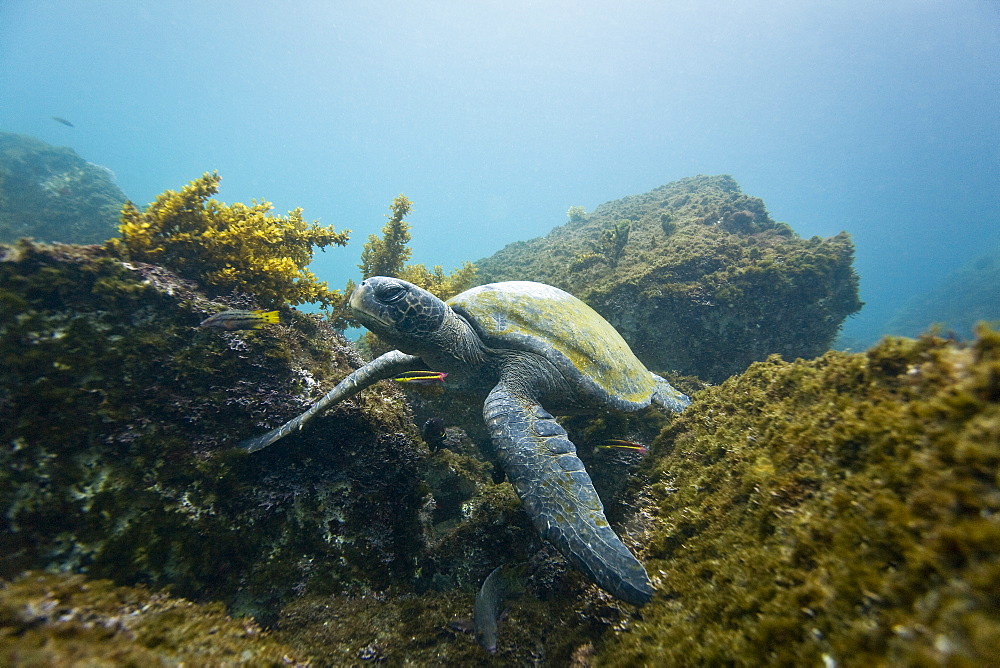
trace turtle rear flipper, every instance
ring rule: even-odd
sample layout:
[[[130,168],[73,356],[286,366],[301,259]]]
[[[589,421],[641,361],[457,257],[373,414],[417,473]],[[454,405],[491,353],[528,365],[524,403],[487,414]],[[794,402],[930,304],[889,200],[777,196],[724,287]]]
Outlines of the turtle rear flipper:
[[[656,387],[653,393],[652,401],[673,412],[680,412],[691,404],[691,398],[674,388],[670,383],[660,376],[650,373],[656,381]]]
[[[419,357],[405,354],[397,350],[393,350],[384,354],[348,375],[324,396],[303,413],[264,435],[245,440],[239,443],[238,448],[250,453],[261,450],[294,431],[301,428],[307,421],[329,406],[348,398],[377,382],[400,374],[404,372],[422,368],[424,364]]]
[[[613,595],[634,605],[643,605],[651,598],[653,589],[644,567],[625,546],[611,528],[603,512],[603,506],[583,465],[565,431],[536,401],[511,391],[501,382],[490,393],[484,405],[484,417],[502,466],[539,533],[594,582]]]

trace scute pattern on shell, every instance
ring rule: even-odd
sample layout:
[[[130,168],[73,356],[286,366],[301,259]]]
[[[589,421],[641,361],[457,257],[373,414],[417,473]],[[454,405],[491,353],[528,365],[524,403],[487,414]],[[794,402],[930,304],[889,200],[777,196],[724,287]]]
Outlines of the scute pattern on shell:
[[[601,400],[635,407],[648,405],[656,384],[655,378],[636,357],[620,334],[602,317],[585,303],[564,291],[548,285],[524,281],[510,281],[479,286],[460,294],[448,301],[450,306],[469,320],[486,344],[492,347],[526,350],[544,356],[580,387]]]

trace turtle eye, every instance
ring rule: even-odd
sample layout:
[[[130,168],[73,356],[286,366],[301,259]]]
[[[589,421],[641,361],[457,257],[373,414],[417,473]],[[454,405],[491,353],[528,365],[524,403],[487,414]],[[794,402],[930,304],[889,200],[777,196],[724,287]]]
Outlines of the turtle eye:
[[[381,290],[379,292],[378,296],[380,301],[384,303],[389,304],[396,302],[403,298],[407,291],[405,287],[396,284],[386,286]]]

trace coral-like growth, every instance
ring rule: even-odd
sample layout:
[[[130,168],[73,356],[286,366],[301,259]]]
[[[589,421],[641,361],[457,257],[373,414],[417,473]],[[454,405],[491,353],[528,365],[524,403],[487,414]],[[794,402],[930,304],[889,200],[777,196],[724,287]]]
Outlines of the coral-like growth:
[[[412,209],[412,202],[401,193],[390,205],[389,222],[382,228],[382,236],[370,235],[362,253],[362,262],[359,266],[365,279],[374,276],[392,276],[406,280],[431,292],[442,299],[447,299],[473,286],[477,270],[473,264],[465,262],[462,267],[445,276],[442,266],[434,266],[431,271],[423,264],[405,265],[413,253],[407,245],[411,239],[409,231],[412,227],[403,220]],[[354,286],[348,286],[348,292]]]
[[[391,215],[387,216],[389,220],[382,230],[382,237],[371,234],[363,250],[359,267],[364,278],[375,276],[398,276],[412,252],[408,245],[411,238],[409,231],[411,226],[405,222],[404,218],[412,210],[412,203],[402,193],[395,198],[390,206]]]
[[[572,206],[568,209],[567,214],[570,222],[581,222],[585,220],[587,216],[586,209],[582,206]]]
[[[153,263],[169,268],[184,277],[196,280],[219,295],[234,290],[251,294],[265,307],[316,302],[326,306],[337,306],[342,300],[340,293],[321,282],[306,268],[312,259],[314,247],[324,248],[330,245],[347,245],[349,231],[336,232],[333,227],[304,222],[301,209],[296,209],[283,216],[271,216],[272,204],[254,201],[251,207],[240,203],[228,205],[209,198],[218,192],[219,175],[206,173],[177,192],[167,190],[142,212],[128,201],[121,211],[120,238],[108,241],[108,248],[124,259]]]
[[[829,348],[844,318],[860,308],[857,277],[852,270],[853,246],[846,233],[827,239],[801,239],[785,224],[772,220],[760,199],[743,194],[729,176],[699,176],[674,182],[646,193],[603,204],[585,218],[578,218],[540,238],[512,244],[491,257],[477,261],[481,281],[536,280],[563,288],[591,305],[620,331],[638,355],[650,369],[673,370],[718,382],[775,352],[788,358],[817,356]]]
[[[614,222],[610,228],[602,231],[599,243],[596,246],[600,253],[606,258],[612,267],[616,266],[628,241],[631,226],[631,222],[627,219],[621,219]]]
[[[1000,652],[1000,493],[1000,334],[984,329],[969,348],[930,336],[916,340],[887,338],[865,354],[828,353],[815,360],[787,363],[775,356],[696,396],[695,402],[654,441],[646,514],[648,529],[644,559],[659,591],[630,632],[618,636],[602,648],[600,665],[989,665]]]
[[[477,272],[476,266],[469,262],[464,262],[462,266],[446,275],[440,265],[435,265],[432,270],[428,270],[424,264],[407,265],[397,276],[425,289],[442,299],[446,300],[470,288],[474,285]]]

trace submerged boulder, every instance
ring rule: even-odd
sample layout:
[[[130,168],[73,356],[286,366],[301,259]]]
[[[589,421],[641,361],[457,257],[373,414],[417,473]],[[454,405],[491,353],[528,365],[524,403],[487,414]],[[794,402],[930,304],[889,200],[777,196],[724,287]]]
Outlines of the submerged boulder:
[[[248,297],[236,294],[213,303],[194,284],[153,265],[121,262],[95,246],[20,244],[0,248],[0,521],[0,577],[9,578],[27,569],[78,572],[128,585],[170,586],[177,595],[224,601],[236,612],[251,612],[266,622],[292,594],[380,590],[412,577],[421,540],[419,466],[425,455],[399,390],[385,383],[317,418],[300,436],[251,456],[233,449],[238,440],[269,429],[299,412],[362,362],[348,342],[318,319],[289,308],[280,309],[281,322],[258,330],[229,331],[197,327],[205,317],[228,308],[254,308]]]
[[[886,326],[887,332],[898,335],[914,336],[930,327],[934,326],[964,338],[970,338],[976,323],[980,321],[1000,323],[1000,247],[968,262],[947,276],[936,286],[926,293],[911,298],[893,314]]]
[[[534,280],[556,285],[583,299],[616,327],[648,368],[664,371],[674,370],[716,383],[775,352],[789,359],[819,355],[830,347],[844,319],[861,308],[857,277],[852,268],[853,245],[845,232],[828,239],[798,237],[788,225],[772,220],[761,200],[744,194],[730,176],[698,176],[677,181],[645,193],[602,204],[590,216],[571,208],[571,221],[540,238],[511,244],[494,255],[476,262],[480,281]]]
[[[99,243],[113,236],[117,230],[119,213],[127,197],[116,184],[113,173],[109,169],[86,161],[70,148],[53,146],[31,136],[0,132],[0,243],[11,243],[22,237],[31,237],[40,241],[84,244]]]

